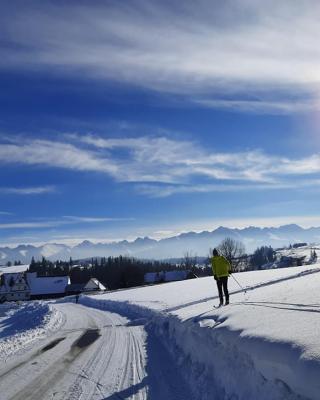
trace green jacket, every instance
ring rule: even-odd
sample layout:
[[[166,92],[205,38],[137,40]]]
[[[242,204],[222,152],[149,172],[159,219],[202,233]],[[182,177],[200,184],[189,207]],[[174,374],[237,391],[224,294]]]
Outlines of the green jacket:
[[[213,256],[211,259],[213,274],[216,278],[226,277],[230,275],[228,274],[231,273],[231,266],[230,264],[225,257],[221,256]]]

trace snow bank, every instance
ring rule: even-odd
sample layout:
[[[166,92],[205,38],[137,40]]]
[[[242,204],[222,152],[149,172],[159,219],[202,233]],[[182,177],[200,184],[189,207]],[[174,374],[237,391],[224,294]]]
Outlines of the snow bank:
[[[44,302],[28,302],[20,304],[13,303],[0,305],[0,360],[5,361],[14,354],[21,353],[25,351],[35,341],[46,337],[58,330],[64,322],[62,314],[49,304]]]
[[[318,265],[312,268],[299,267],[282,270],[258,271],[236,275],[237,279],[250,289],[245,296],[238,291],[235,281],[230,280],[231,297],[232,305],[219,309],[214,309],[213,304],[217,302],[217,292],[212,278],[206,278],[94,296],[83,296],[80,302],[86,305],[120,313],[133,318],[143,317],[148,319],[147,329],[157,334],[170,351],[174,354],[184,374],[190,382],[195,398],[208,399],[285,400],[318,399],[320,391],[320,345],[316,333],[320,331],[320,320],[317,315],[320,311],[320,294],[319,290],[320,270]]]

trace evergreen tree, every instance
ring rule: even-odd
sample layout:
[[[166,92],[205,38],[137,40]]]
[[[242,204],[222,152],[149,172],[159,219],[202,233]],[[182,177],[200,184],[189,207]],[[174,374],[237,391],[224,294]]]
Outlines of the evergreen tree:
[[[276,255],[272,247],[270,246],[263,246],[257,248],[251,257],[250,262],[250,263],[253,267],[257,267],[259,268],[265,264],[273,262],[276,260]]]

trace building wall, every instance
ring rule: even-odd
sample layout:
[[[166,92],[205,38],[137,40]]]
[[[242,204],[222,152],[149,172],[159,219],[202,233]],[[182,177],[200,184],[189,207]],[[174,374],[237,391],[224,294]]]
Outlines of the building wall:
[[[4,297],[6,301],[24,301],[30,299],[30,290],[23,273],[2,273],[2,280],[3,285],[0,286],[0,297],[3,301]]]
[[[27,273],[27,279],[31,292],[32,299],[36,297],[39,298],[43,298],[47,297],[47,298],[55,296],[61,296],[65,295],[65,291],[68,284],[70,284],[70,280],[69,276],[45,277],[38,277],[36,272],[32,273]]]
[[[30,291],[22,291],[16,292],[13,291],[6,293],[6,300],[9,301],[22,301],[29,300],[30,298]]]

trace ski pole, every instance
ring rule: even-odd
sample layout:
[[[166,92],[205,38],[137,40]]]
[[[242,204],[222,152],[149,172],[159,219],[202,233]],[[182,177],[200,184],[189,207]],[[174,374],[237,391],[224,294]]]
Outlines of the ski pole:
[[[238,285],[246,295],[246,289],[243,288],[243,287],[234,276],[232,273],[231,275]]]

